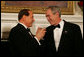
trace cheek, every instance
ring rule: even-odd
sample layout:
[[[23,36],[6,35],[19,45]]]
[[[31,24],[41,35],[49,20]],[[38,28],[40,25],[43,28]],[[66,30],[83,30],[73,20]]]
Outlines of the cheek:
[[[30,19],[28,18],[25,20],[26,24],[29,24],[30,23]]]
[[[31,18],[30,20],[29,20],[30,25],[31,24],[35,21]]]
[[[33,21],[33,19],[30,19],[30,23],[34,22]]]
[[[49,21],[49,17],[47,17],[48,22]]]
[[[50,21],[52,19],[49,17],[47,17],[47,20]]]
[[[56,21],[56,17],[54,16],[52,17],[53,21]]]

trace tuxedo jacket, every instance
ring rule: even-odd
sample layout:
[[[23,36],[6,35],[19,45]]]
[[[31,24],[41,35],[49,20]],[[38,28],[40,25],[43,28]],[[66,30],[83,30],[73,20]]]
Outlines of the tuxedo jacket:
[[[52,28],[51,26],[47,27],[47,31],[45,37],[44,35],[44,40],[42,40],[40,41],[42,45],[41,45],[43,49],[42,50],[42,54],[45,54],[42,56],[46,55],[44,56],[82,56],[82,51],[83,45],[81,44],[83,44],[82,40],[82,36],[80,28],[78,25],[68,22],[64,21],[64,25],[61,37],[58,49],[58,51],[56,51],[56,46],[55,45],[53,33]]]
[[[13,28],[12,28],[9,36],[9,40],[10,52],[13,56],[39,56],[40,55],[39,46],[39,45],[35,38],[32,38],[30,34],[28,32],[30,31],[26,31],[28,30],[24,28],[26,27],[22,26],[24,25],[18,24]]]

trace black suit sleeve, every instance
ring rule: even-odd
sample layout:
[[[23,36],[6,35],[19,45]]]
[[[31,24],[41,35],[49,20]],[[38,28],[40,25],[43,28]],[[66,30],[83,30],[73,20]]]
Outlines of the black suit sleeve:
[[[74,43],[75,48],[74,46],[75,51],[75,55],[78,56],[82,56],[83,54],[83,42],[82,37],[81,30],[79,26],[75,26],[74,29],[74,39],[75,37],[74,41],[75,45]]]
[[[18,56],[16,55],[21,56],[35,56],[39,55],[39,51],[38,53],[39,49],[39,46],[37,42],[33,37],[32,39],[30,35],[23,34],[25,33],[23,32],[16,32],[18,33],[12,32],[9,38],[11,39],[9,40],[10,44],[11,48],[10,46],[12,53],[12,54]]]

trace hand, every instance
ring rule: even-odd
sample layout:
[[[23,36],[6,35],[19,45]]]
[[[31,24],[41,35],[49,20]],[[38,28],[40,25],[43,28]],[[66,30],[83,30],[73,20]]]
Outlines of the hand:
[[[38,27],[36,34],[36,36],[38,39],[39,40],[43,39],[44,35],[45,35],[46,29],[44,28],[40,28]]]

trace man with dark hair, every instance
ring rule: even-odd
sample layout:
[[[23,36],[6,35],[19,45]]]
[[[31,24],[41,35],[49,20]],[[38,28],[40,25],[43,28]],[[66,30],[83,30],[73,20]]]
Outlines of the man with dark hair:
[[[20,11],[18,17],[18,19],[19,23],[13,28],[11,30],[9,37],[10,51],[13,57],[14,56],[39,56],[40,54],[40,48],[39,50],[40,45],[41,45],[39,41],[42,39],[45,34],[46,30],[45,32],[45,29],[42,29],[38,28],[38,29],[35,36],[32,34],[29,28],[30,27],[32,27],[32,23],[34,22],[33,14],[32,11],[31,11],[27,9],[24,9]]]
[[[29,16],[28,10],[29,11],[31,10],[28,9],[24,9],[20,11],[18,15],[18,20],[20,20],[23,16],[24,15]]]
[[[44,49],[43,50],[45,51],[41,52],[45,54],[43,55],[50,56],[82,56],[82,52],[83,48],[82,50],[83,47],[82,36],[80,28],[77,24],[74,24],[61,19],[61,13],[59,7],[55,6],[52,6],[48,8],[46,12],[46,15],[47,19],[51,25],[50,26],[46,28],[46,32],[47,31],[44,37],[44,40],[40,41],[42,46],[43,46]]]

